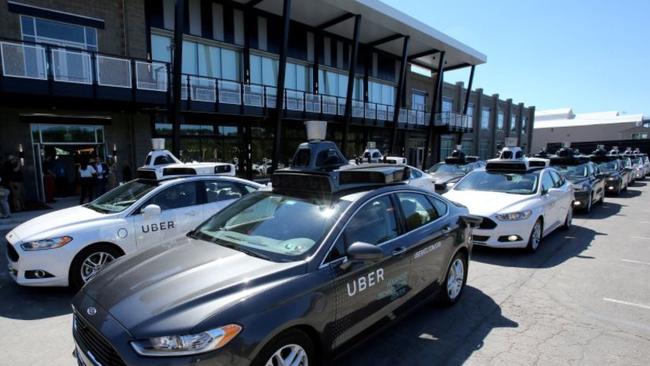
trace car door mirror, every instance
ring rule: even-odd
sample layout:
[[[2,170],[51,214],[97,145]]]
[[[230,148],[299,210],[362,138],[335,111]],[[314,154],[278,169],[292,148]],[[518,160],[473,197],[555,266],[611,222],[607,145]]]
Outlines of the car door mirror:
[[[341,269],[346,269],[354,263],[363,262],[375,262],[383,258],[384,254],[383,250],[379,247],[375,245],[367,243],[361,242],[356,242],[348,247],[347,252],[347,260],[341,264]]]
[[[471,227],[474,228],[478,228],[482,222],[483,218],[479,216],[469,215],[461,215],[460,218],[466,225]]]
[[[160,215],[161,211],[161,207],[155,204],[149,204],[142,209],[141,212],[144,218],[151,218]]]

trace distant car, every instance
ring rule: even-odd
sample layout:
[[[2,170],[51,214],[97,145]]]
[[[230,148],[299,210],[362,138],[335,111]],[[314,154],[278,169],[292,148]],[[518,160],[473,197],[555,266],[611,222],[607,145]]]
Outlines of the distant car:
[[[607,193],[618,195],[627,190],[630,178],[630,171],[625,169],[618,155],[613,155],[609,154],[603,150],[597,149],[590,157],[590,159],[597,167],[604,180],[605,189]]]
[[[87,204],[56,211],[37,217],[18,226],[7,234],[9,274],[18,284],[26,286],[70,286],[78,289],[95,275],[106,264],[123,255],[154,246],[164,241],[183,236],[204,220],[241,197],[264,187],[257,183],[233,177],[199,175],[158,180],[136,179],[119,186]]]
[[[629,181],[627,185],[632,184],[636,181],[637,177],[635,164],[632,159],[629,155],[621,155],[621,161],[623,162],[625,170],[629,171]]]
[[[603,203],[605,198],[605,175],[600,173],[596,165],[592,162],[588,156],[576,154],[572,149],[564,148],[558,151],[557,155],[550,157],[550,166],[554,168],[565,177],[573,186],[575,198],[573,205],[575,209],[580,209],[588,213],[591,211],[593,205]]]
[[[644,180],[647,173],[646,162],[644,158],[641,154],[631,154],[626,157],[629,157],[631,161],[632,171],[633,177],[634,175],[634,180]]]
[[[378,149],[370,148],[365,150],[362,156],[362,163],[380,163],[401,164],[406,165],[408,162],[405,157],[391,156],[384,156]]]
[[[410,179],[408,180],[408,184],[431,192],[435,192],[435,186],[433,177],[429,174],[417,168],[411,166],[407,166],[410,168]]]
[[[415,304],[435,298],[442,304],[453,305],[460,299],[467,279],[471,250],[471,227],[480,224],[480,218],[470,216],[465,208],[434,194],[403,184],[407,168],[391,165],[347,167],[331,171],[332,163],[316,170],[296,169],[274,172],[272,192],[254,192],[210,218],[185,237],[118,260],[86,285],[73,300],[73,334],[78,362],[87,365],[291,365],[304,366],[316,364],[387,318],[398,316]],[[327,142],[315,142],[309,147],[327,153]]]
[[[501,153],[501,158],[489,160],[485,169],[476,170],[469,173],[464,177],[449,191],[443,197],[468,207],[470,214],[484,217],[480,227],[473,231],[473,244],[498,248],[525,248],[531,252],[536,250],[545,236],[560,227],[569,228],[572,223],[573,213],[572,204],[574,197],[572,185],[553,168],[541,167],[530,167],[527,160],[519,148],[504,148]]]
[[[464,176],[471,171],[485,167],[485,162],[475,157],[461,155],[458,151],[454,151],[450,156],[446,158],[444,162],[437,163],[428,169],[427,171],[432,177],[436,192],[441,194],[449,190],[454,185]]]
[[[209,174],[231,176],[236,176],[236,167],[234,164],[218,162],[201,162],[183,163],[169,151],[164,149],[153,149],[148,154],[143,165],[137,169],[138,177],[148,179],[161,179],[167,177],[190,175],[204,175]]]

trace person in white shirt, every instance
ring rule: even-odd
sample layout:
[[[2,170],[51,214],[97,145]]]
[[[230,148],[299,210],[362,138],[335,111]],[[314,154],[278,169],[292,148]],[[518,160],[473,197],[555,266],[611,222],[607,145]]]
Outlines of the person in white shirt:
[[[80,204],[83,204],[86,200],[89,202],[93,200],[93,189],[95,176],[97,175],[95,168],[86,161],[82,161],[80,165],[78,170],[80,181],[81,191],[80,200]]]

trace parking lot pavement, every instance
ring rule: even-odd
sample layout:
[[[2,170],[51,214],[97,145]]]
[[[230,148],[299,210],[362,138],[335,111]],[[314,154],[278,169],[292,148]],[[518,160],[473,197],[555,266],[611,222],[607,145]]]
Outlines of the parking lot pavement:
[[[382,332],[346,352],[336,360],[336,365],[436,365],[440,364],[497,365],[565,365],[570,364],[647,365],[650,358],[650,194],[650,183],[635,183],[623,197],[608,197],[603,207],[596,207],[590,215],[576,215],[573,227],[568,231],[558,231],[546,238],[536,254],[531,255],[515,250],[502,251],[477,248],[472,259],[468,284],[460,304],[445,309],[432,305],[423,306]],[[1,254],[0,291],[0,342],[2,346],[0,365],[73,365],[69,301],[72,295],[62,289],[28,289],[16,287],[7,275],[4,248]]]

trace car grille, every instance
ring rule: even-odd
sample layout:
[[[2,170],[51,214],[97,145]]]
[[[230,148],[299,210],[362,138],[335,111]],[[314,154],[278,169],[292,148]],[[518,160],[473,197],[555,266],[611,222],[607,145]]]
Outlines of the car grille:
[[[82,349],[81,352],[90,351],[96,360],[103,366],[124,366],[126,365],[111,345],[91,326],[75,313],[74,318],[75,325],[73,329],[74,338]]]
[[[483,220],[481,223],[479,227],[481,229],[494,229],[497,225],[494,221],[488,218],[484,217],[483,216]]]
[[[473,241],[482,242],[486,242],[489,238],[489,236],[475,235],[472,236]]]
[[[13,262],[17,262],[19,259],[19,255],[11,243],[7,243],[7,254],[9,259]]]

